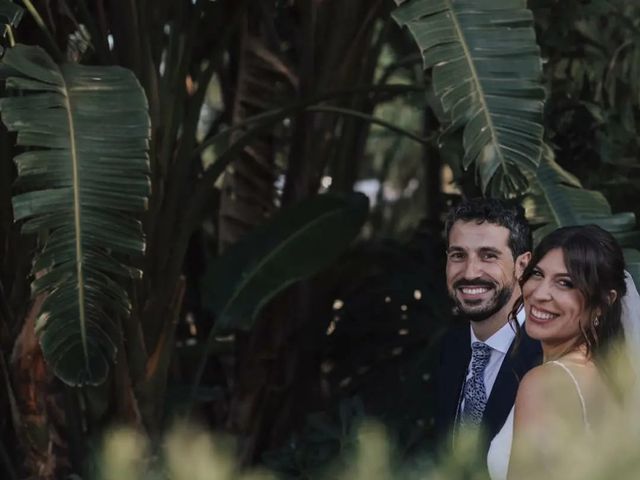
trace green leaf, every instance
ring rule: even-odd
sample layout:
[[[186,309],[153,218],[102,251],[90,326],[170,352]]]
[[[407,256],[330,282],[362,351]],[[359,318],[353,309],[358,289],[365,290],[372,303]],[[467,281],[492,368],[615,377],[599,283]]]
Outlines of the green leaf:
[[[24,9],[16,4],[9,0],[0,0],[0,33],[3,38],[6,37],[10,30],[17,27],[21,20],[24,13]]]
[[[555,161],[552,149],[545,145],[543,159],[536,175],[530,177],[531,193],[522,200],[526,215],[531,224],[538,227],[534,232],[534,242],[538,243],[543,237],[560,227],[575,225],[595,224],[613,234],[624,249],[628,270],[632,275],[636,284],[640,285],[640,253],[636,249],[640,248],[640,233],[636,228],[636,218],[632,212],[613,213],[610,204],[600,192],[584,189],[578,179],[565,170]]]
[[[206,276],[205,283],[208,293],[207,306],[217,313],[216,332],[238,329],[249,330],[264,305],[278,293],[293,283],[317,272],[343,252],[359,232],[367,217],[368,211],[368,199],[362,194],[340,196],[331,194],[313,197],[279,213],[269,222],[232,247],[211,266]]]
[[[358,234],[368,215],[368,198],[359,192],[347,195],[328,194],[312,197],[279,212],[268,222],[232,246],[210,266],[203,281],[203,289],[210,294],[205,299],[205,305],[217,314],[216,322],[207,339],[207,345],[193,382],[192,399],[193,404],[211,350],[215,342],[216,335],[235,330],[250,330],[263,306],[277,294],[295,282],[315,274],[334,260],[345,250]]]
[[[531,193],[523,200],[528,220],[534,225],[540,225],[535,234],[536,242],[549,233],[559,227],[592,223],[598,225],[615,234],[621,234],[627,232],[635,227],[635,216],[630,213],[623,213],[613,214],[606,198],[599,192],[584,189],[578,179],[564,169],[555,161],[553,151],[547,145],[543,159],[536,175],[531,177]]]
[[[9,130],[17,132],[17,144],[26,150],[14,158],[18,170],[17,193],[13,198],[14,219],[22,222],[22,233],[43,232],[43,246],[36,256],[33,269],[32,295],[47,294],[36,327],[45,358],[57,376],[69,385],[97,385],[104,381],[116,354],[116,345],[120,330],[117,318],[128,318],[131,306],[126,290],[118,280],[141,276],[141,272],[121,260],[127,256],[143,254],[145,247],[142,226],[136,215],[145,210],[150,192],[148,149],[150,126],[145,95],[135,76],[128,70],[118,67],[91,67],[74,64],[56,65],[42,48],[18,45],[8,51],[0,66],[9,96],[0,99],[1,118]]]
[[[542,117],[544,90],[541,84],[541,61],[533,27],[533,17],[523,0],[395,0],[400,6],[391,14],[399,25],[408,27],[422,53],[425,69],[433,68],[432,79],[433,87],[451,121],[450,129],[464,127],[464,140],[465,154],[462,165],[465,170],[474,164],[483,191],[490,196],[513,196],[527,188],[527,173],[535,172],[541,158],[543,139]]]

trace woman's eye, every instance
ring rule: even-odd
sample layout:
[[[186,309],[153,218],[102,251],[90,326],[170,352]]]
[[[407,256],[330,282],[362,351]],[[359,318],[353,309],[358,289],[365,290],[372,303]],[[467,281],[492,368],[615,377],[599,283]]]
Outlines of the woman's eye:
[[[572,288],[574,287],[573,283],[569,280],[559,280],[559,285],[565,288]]]
[[[531,276],[534,277],[538,278],[542,278],[542,272],[539,270],[533,270]]]

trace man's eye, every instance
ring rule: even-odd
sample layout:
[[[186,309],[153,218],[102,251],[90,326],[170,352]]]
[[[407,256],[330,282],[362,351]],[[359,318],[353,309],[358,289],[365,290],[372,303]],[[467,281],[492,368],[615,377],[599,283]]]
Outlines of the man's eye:
[[[464,257],[463,253],[459,252],[451,252],[450,254],[449,252],[448,258],[452,260],[458,260],[463,258]]]
[[[498,258],[496,254],[492,253],[487,253],[483,255],[483,258],[486,260],[490,260]]]

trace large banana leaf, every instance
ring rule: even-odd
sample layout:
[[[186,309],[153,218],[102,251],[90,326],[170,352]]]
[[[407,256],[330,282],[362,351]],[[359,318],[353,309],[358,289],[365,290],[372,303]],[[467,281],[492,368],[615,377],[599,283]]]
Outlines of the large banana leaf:
[[[537,173],[530,177],[531,192],[523,201],[527,217],[532,224],[538,227],[534,232],[534,239],[536,243],[549,233],[560,227],[573,225],[596,224],[612,233],[625,250],[627,268],[634,278],[635,283],[640,285],[640,254],[637,250],[640,246],[640,232],[636,228],[636,218],[632,212],[613,213],[607,200],[600,192],[584,189],[578,179],[566,171],[555,161],[552,149],[545,145],[543,159]]]
[[[7,52],[0,66],[0,72],[5,80],[8,96],[0,100],[1,119],[9,130],[17,132],[17,144],[25,150],[14,158],[18,170],[17,193],[13,198],[14,219],[22,222],[22,233],[41,233],[42,246],[34,261],[32,295],[47,294],[36,326],[44,356],[57,376],[69,385],[99,384],[105,379],[116,353],[117,338],[120,334],[117,318],[127,319],[130,312],[130,301],[123,285],[127,278],[141,275],[140,271],[126,264],[123,259],[143,252],[145,247],[141,224],[136,215],[145,210],[150,189],[148,158],[147,154],[150,126],[145,95],[135,76],[128,70],[118,67],[93,67],[70,64],[59,66],[40,48],[18,45]]]
[[[269,221],[232,246],[210,266],[203,282],[203,289],[207,291],[206,305],[217,314],[216,323],[209,335],[206,348],[194,380],[192,395],[194,401],[208,357],[208,352],[212,349],[216,334],[237,330],[250,330],[262,308],[277,294],[295,282],[313,275],[333,261],[344,251],[358,234],[368,215],[368,199],[364,194],[354,193],[349,195],[326,194],[313,197],[280,211]]]
[[[509,196],[525,190],[527,186],[526,172],[535,172],[541,157],[543,137],[542,116],[544,93],[541,83],[541,61],[533,27],[533,16],[526,8],[526,0],[394,0],[400,6],[391,14],[399,25],[408,27],[422,53],[425,69],[432,68],[433,87],[442,104],[452,128],[464,127],[464,140],[465,154],[462,165],[465,170],[474,163],[483,191],[490,196]]]
[[[238,329],[249,330],[264,305],[279,292],[293,283],[317,272],[344,251],[359,232],[367,217],[368,211],[368,199],[362,194],[357,193],[346,196],[330,194],[313,197],[280,212],[268,222],[231,247],[212,264],[206,276],[205,285],[208,295],[207,304],[217,315],[216,328],[218,332]]]

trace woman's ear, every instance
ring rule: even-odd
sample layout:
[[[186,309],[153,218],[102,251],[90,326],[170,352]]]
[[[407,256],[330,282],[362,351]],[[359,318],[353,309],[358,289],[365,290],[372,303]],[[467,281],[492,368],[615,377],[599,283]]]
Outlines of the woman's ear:
[[[610,290],[607,296],[607,302],[610,307],[616,300],[618,296],[617,291],[612,289],[613,290]],[[599,306],[594,313],[598,316],[602,316],[602,310]]]

